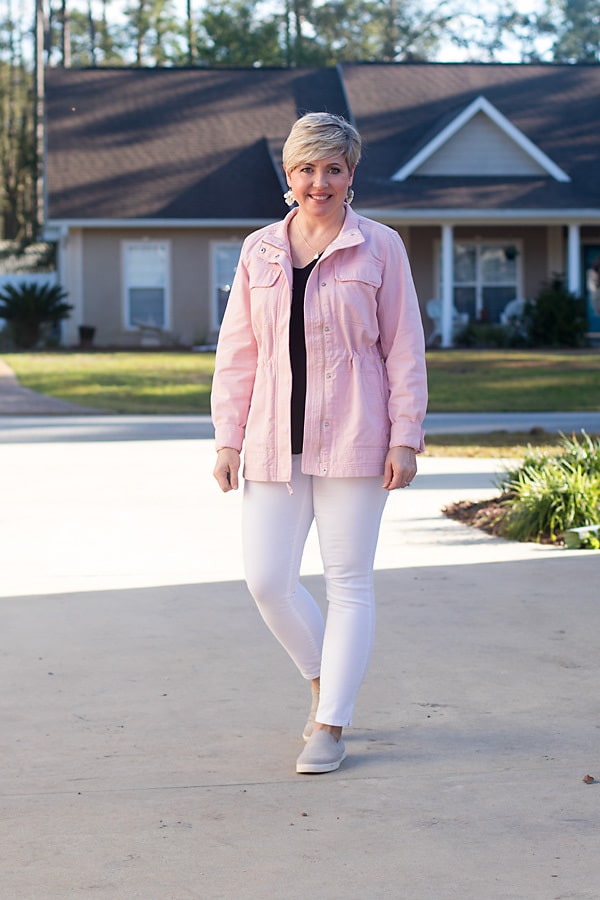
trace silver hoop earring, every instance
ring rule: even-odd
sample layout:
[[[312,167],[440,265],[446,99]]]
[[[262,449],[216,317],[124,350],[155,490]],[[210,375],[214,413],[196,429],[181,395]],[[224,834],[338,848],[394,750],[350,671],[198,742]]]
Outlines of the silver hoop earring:
[[[296,200],[291,189],[282,195],[286,203],[290,207],[292,207],[296,201]]]
[[[351,204],[355,196],[354,191],[351,187],[349,187],[345,198],[347,203]]]

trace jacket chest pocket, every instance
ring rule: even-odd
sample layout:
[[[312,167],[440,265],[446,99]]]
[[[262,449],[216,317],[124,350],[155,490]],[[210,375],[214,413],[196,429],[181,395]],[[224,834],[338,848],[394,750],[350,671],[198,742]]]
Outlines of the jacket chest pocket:
[[[272,326],[277,317],[283,291],[284,273],[279,265],[269,264],[261,260],[249,266],[248,279],[253,325],[260,330],[266,326]]]
[[[334,271],[336,295],[336,305],[342,314],[350,321],[365,327],[371,326],[375,328],[377,321],[377,294],[382,282],[381,270],[372,262],[367,262],[363,264],[357,263],[346,265],[342,263],[336,264]]]

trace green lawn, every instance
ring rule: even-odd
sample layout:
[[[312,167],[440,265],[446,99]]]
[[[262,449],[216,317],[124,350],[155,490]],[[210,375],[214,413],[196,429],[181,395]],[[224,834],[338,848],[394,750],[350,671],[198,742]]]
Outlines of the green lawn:
[[[2,358],[15,372],[21,384],[36,391],[77,404],[115,413],[144,414],[196,414],[208,412],[211,382],[214,364],[214,354],[130,352],[116,353],[53,353],[3,354]]]
[[[593,411],[600,410],[600,350],[576,351],[454,351],[434,351],[428,354],[428,364],[430,391],[430,412],[507,412]]]
[[[4,354],[2,358],[14,369],[22,384],[37,391],[79,404],[120,413],[206,413],[209,409],[210,385],[215,355],[173,352],[73,353],[30,353]],[[600,351],[452,351],[431,351],[428,355],[430,398],[429,410],[433,412],[560,411],[600,410]]]

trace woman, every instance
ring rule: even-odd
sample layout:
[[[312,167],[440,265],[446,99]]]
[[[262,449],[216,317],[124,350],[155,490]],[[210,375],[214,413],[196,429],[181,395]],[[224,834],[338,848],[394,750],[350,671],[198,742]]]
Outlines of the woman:
[[[218,454],[214,474],[223,492],[237,489],[241,450],[244,443],[243,545],[246,580],[263,618],[312,687],[312,707],[303,734],[306,744],[296,763],[297,773],[320,773],[336,770],[346,755],[341,729],[351,724],[355,700],[370,658],[374,625],[373,564],[381,517],[389,490],[408,486],[416,474],[416,453],[423,449],[422,425],[426,404],[426,379],[421,318],[406,253],[397,233],[351,211],[352,183],[362,144],[357,131],[344,119],[325,113],[310,113],[295,122],[282,152],[289,191],[284,197],[293,208],[284,220],[251,234],[244,243],[220,333],[212,395],[212,408]],[[326,624],[314,599],[298,580],[303,549],[313,518],[317,526],[329,604]]]

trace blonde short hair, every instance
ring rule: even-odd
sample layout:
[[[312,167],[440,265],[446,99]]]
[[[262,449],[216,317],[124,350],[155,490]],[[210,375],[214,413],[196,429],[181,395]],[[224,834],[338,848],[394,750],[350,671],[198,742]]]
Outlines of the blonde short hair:
[[[336,156],[343,156],[351,172],[355,168],[361,156],[361,138],[356,129],[342,117],[327,113],[308,113],[295,122],[283,147],[283,165],[289,173],[300,164]]]

